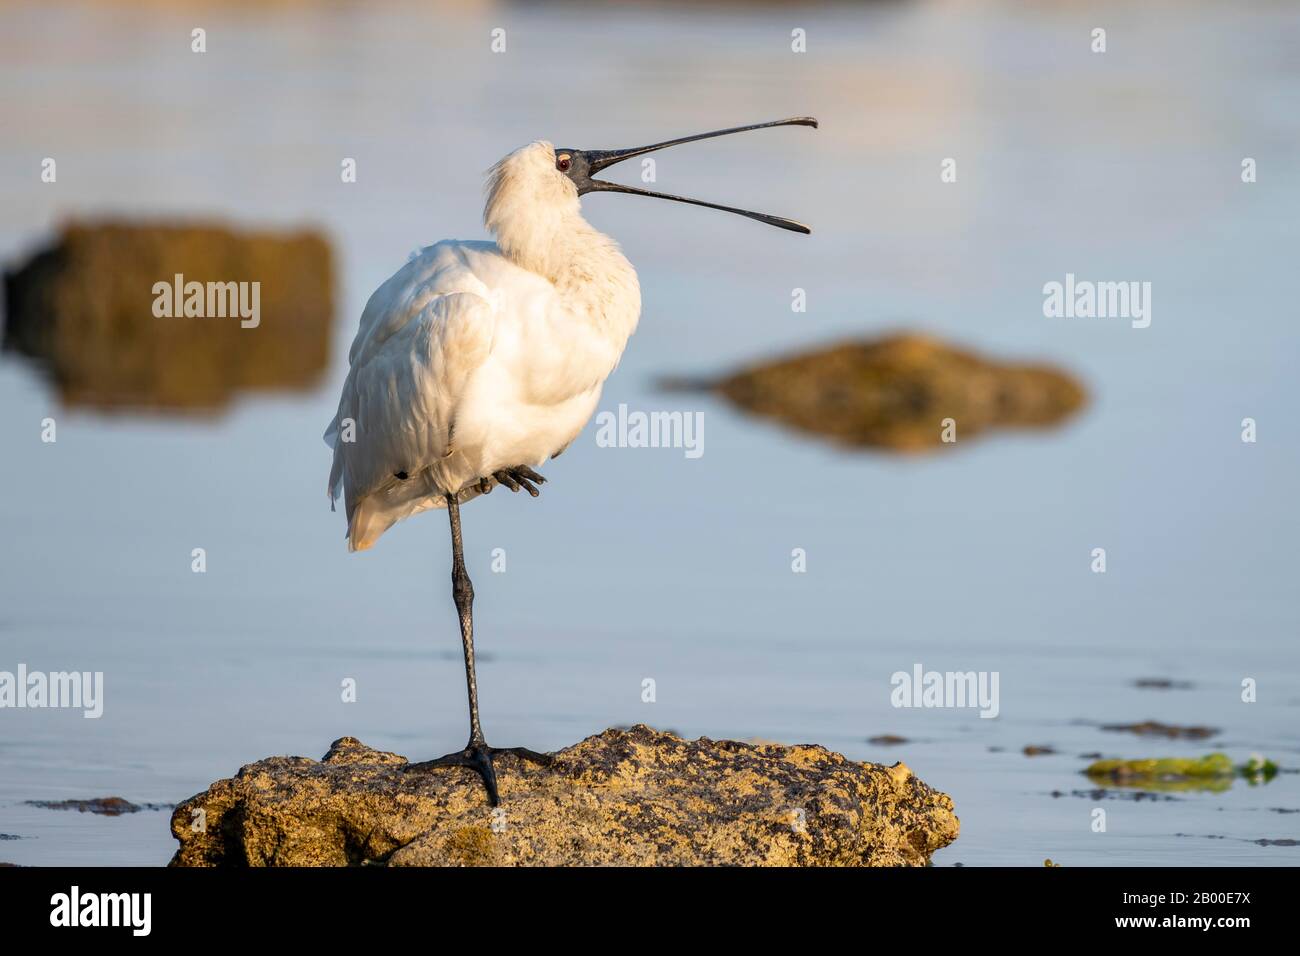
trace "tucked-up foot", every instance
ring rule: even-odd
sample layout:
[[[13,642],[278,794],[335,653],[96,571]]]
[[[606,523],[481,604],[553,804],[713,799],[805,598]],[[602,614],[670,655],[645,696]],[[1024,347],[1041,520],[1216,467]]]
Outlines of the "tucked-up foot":
[[[535,499],[540,493],[534,483],[541,484],[546,482],[546,478],[527,466],[521,465],[495,472],[492,477],[498,482],[508,488],[513,492],[518,492],[521,487],[529,493]]]
[[[423,772],[442,767],[465,767],[473,770],[479,774],[484,783],[491,806],[495,807],[500,804],[493,760],[496,755],[507,754],[544,766],[550,766],[553,761],[552,756],[520,747],[512,748],[493,748],[480,741],[471,743],[463,750],[429,761],[406,765],[405,772]]]

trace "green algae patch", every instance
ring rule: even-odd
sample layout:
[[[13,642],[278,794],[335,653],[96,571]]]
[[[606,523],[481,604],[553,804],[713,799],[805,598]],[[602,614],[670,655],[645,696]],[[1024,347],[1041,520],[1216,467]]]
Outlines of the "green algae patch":
[[[1119,786],[1138,787],[1160,791],[1178,791],[1201,790],[1217,792],[1229,789],[1237,777],[1243,777],[1253,784],[1270,780],[1278,773],[1278,766],[1272,761],[1254,754],[1245,764],[1235,765],[1227,754],[1218,752],[1196,758],[1159,758],[1128,760],[1114,759],[1096,761],[1086,768],[1085,774],[1093,780]]]
[[[1246,779],[1252,785],[1272,780],[1279,771],[1278,765],[1273,761],[1255,754],[1244,764],[1237,768],[1240,775]]]

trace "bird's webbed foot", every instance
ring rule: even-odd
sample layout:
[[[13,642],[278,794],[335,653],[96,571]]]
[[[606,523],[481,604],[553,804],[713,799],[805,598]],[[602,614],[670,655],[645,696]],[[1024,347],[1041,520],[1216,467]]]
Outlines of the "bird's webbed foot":
[[[481,493],[489,493],[496,483],[503,485],[516,493],[522,488],[535,498],[539,496],[539,491],[536,485],[546,483],[546,478],[524,464],[510,468],[498,470],[490,477],[484,477],[479,480],[479,489]]]
[[[480,740],[470,742],[464,749],[430,761],[406,765],[403,770],[407,772],[424,772],[443,767],[465,767],[478,773],[484,784],[490,805],[495,807],[500,804],[493,758],[498,755],[506,754],[544,766],[550,766],[553,762],[553,756],[520,747],[510,748],[493,748]]]

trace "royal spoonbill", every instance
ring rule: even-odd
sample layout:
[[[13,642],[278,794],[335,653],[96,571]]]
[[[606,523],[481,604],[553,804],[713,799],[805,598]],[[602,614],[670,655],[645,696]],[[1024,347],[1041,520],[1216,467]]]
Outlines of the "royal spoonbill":
[[[335,451],[328,487],[331,502],[344,495],[350,550],[368,550],[393,523],[430,508],[448,509],[452,548],[452,594],[460,619],[470,712],[470,739],[464,750],[408,767],[415,772],[450,766],[469,767],[481,776],[493,807],[499,803],[493,756],[504,753],[545,765],[550,757],[524,748],[492,748],[485,742],[479,718],[472,622],[473,588],[464,563],[460,505],[500,484],[535,497],[544,478],[533,469],[559,454],[576,438],[595,410],[604,381],[614,369],[638,321],[641,303],[637,275],[614,241],[585,222],[578,198],[592,192],[617,192],[683,202],[739,214],[773,226],[807,234],[809,227],[780,217],[593,179],[598,172],[625,160],[684,143],[768,127],[818,124],[812,117],[797,117],[688,136],[637,148],[613,150],[566,149],[539,140],[514,151],[489,170],[484,222],[497,241],[443,241],[423,249],[372,294],[362,314],[336,416],[324,435]]]

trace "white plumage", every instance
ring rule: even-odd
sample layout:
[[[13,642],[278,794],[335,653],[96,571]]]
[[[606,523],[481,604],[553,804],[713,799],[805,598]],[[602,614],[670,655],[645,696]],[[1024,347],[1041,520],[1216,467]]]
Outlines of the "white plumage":
[[[581,216],[577,187],[557,166],[555,148],[541,140],[515,151],[490,170],[484,220],[497,242],[443,241],[424,249],[374,292],[362,314],[337,412],[324,436],[335,452],[328,485],[331,501],[344,494],[350,550],[366,550],[395,522],[426,509],[446,506],[446,493],[463,502],[479,494],[479,479],[522,464],[535,468],[573,442],[595,410],[604,381],[614,369],[640,315],[640,295],[635,271],[612,239],[595,230]]]

